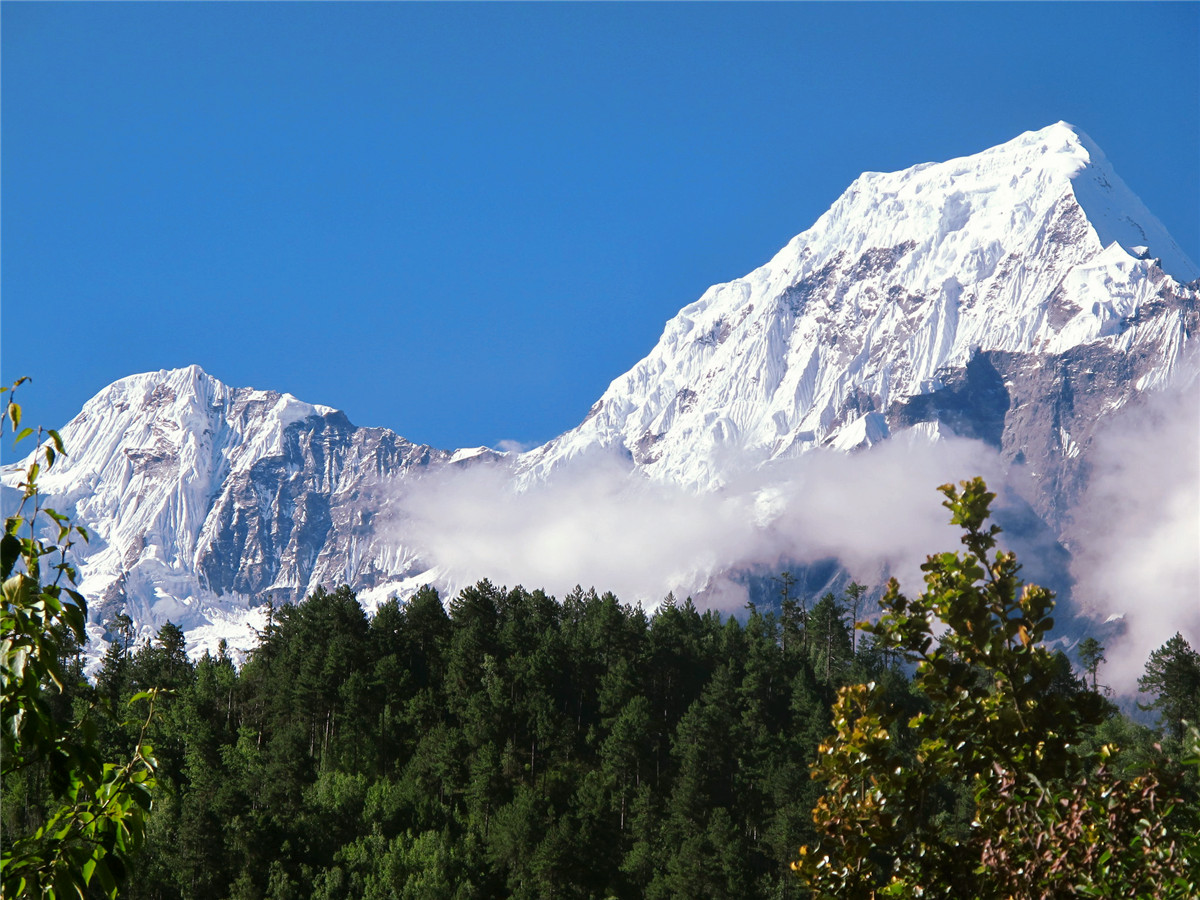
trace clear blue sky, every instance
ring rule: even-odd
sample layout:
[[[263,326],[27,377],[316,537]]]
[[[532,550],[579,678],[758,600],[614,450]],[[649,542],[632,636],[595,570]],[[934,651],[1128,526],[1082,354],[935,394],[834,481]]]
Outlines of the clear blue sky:
[[[60,425],[105,384],[130,373],[197,363],[228,384],[280,390],[344,409],[357,425],[382,425],[438,447],[543,441],[577,424],[608,383],[651,349],[665,321],[710,285],[746,274],[814,220],[862,170],[889,170],[974,152],[1063,118],[1086,130],[1194,260],[1200,259],[1200,6],[1195,3],[837,4],[158,4],[3,3],[0,7],[0,376],[36,379],[24,393],[27,417]]]

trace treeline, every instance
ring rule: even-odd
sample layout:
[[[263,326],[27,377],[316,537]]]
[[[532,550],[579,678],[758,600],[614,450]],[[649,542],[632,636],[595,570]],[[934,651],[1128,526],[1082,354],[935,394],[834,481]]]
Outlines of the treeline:
[[[347,587],[274,611],[257,648],[239,671],[225,652],[189,662],[181,630],[168,623],[149,644],[135,649],[117,633],[94,686],[82,678],[76,647],[65,647],[66,691],[52,696],[55,717],[99,722],[98,740],[105,757],[127,755],[141,735],[142,719],[96,715],[94,710],[125,710],[128,697],[163,687],[147,737],[157,759],[157,792],[145,843],[122,890],[129,898],[272,898],[677,897],[782,898],[807,896],[790,868],[800,846],[817,843],[812,813],[823,787],[809,776],[819,744],[832,733],[831,708],[841,685],[874,682],[906,720],[929,705],[900,661],[851,626],[863,590],[855,585],[808,608],[789,595],[787,577],[779,613],[751,609],[740,620],[669,598],[651,615],[610,595],[577,589],[560,602],[540,592],[481,583],[444,602],[428,587],[404,604],[388,601],[369,619]],[[1184,720],[1200,718],[1200,658],[1180,639],[1151,660],[1146,681],[1165,717],[1162,736],[1132,723],[1112,707],[1088,740],[1123,744],[1127,760],[1158,758],[1155,741],[1179,741]],[[7,778],[3,787],[4,840],[38,828],[44,814],[49,768],[33,766]],[[947,781],[931,790],[927,818],[949,829],[966,828],[972,804],[964,786]],[[1051,690],[1064,703],[1096,703],[1096,696],[1061,654]]]

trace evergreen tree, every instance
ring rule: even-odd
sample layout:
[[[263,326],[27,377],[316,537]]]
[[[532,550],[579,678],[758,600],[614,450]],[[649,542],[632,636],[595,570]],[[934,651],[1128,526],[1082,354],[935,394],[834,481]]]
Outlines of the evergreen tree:
[[[860,584],[852,580],[843,593],[843,605],[849,610],[851,617],[850,623],[851,631],[851,655],[855,655],[857,651],[857,643],[856,638],[858,627],[860,608],[867,590],[866,586]]]
[[[1080,661],[1086,673],[1091,676],[1093,693],[1098,691],[1097,676],[1099,666],[1107,660],[1104,654],[1105,648],[1093,636],[1087,636],[1078,644],[1077,653]]]
[[[832,593],[826,593],[814,606],[809,614],[810,632],[809,650],[814,669],[826,684],[833,683],[844,671],[852,656],[850,632],[845,622],[846,608]]]
[[[799,653],[806,656],[808,652],[808,610],[802,594],[799,600],[792,597],[791,590],[795,584],[795,577],[790,571],[784,571],[779,578],[781,585],[781,610],[780,615],[781,637],[781,645],[784,652]]]
[[[1183,637],[1181,633],[1177,633],[1151,654],[1145,666],[1145,674],[1138,679],[1139,691],[1153,695],[1155,699],[1144,708],[1159,711],[1162,725],[1173,740],[1179,743],[1183,739],[1187,723],[1200,725],[1200,656]]]

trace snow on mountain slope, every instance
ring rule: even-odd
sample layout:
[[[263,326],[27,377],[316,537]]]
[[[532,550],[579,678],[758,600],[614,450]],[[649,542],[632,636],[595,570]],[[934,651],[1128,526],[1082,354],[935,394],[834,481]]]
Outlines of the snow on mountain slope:
[[[940,391],[947,373],[962,369],[980,351],[1053,357],[1098,342],[1125,356],[1148,344],[1161,351],[1137,377],[1148,383],[1163,379],[1190,332],[1194,293],[1179,288],[1200,272],[1115,173],[1096,145],[1074,127],[1061,122],[978,154],[892,173],[864,173],[819,219],[762,266],[741,279],[714,286],[670,321],[652,353],[612,384],[580,426],[526,455],[521,464],[526,478],[539,478],[579,454],[601,447],[621,451],[651,477],[713,490],[739,469],[825,445],[847,449],[881,440],[901,421],[896,412],[908,398]]]
[[[294,602],[316,587],[349,582],[376,599],[420,570],[412,552],[379,539],[371,521],[388,504],[410,472],[450,463],[450,454],[406,441],[386,429],[356,428],[337,410],[302,402],[288,394],[229,387],[195,367],[125,377],[95,396],[61,432],[69,455],[39,481],[54,506],[88,527],[93,539],[78,549],[82,592],[90,598],[93,637],[100,635],[102,623],[124,609],[147,632],[170,620],[187,630],[192,647],[213,646],[223,636],[244,650],[265,601]],[[18,475],[11,466],[2,475],[10,493]],[[496,457],[492,450],[467,454],[468,459]]]

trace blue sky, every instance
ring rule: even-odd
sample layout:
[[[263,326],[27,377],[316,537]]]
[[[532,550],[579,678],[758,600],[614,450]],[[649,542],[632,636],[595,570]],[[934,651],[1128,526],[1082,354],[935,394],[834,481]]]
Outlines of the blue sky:
[[[889,170],[975,152],[1063,118],[1086,130],[1194,260],[1200,260],[1200,11],[1198,3],[852,4],[356,4],[2,3],[0,16],[0,376],[34,376],[22,393],[28,418],[61,425],[96,391],[125,374],[197,363],[228,384],[274,389],[344,409],[356,424],[387,426],[414,440],[449,447],[546,440],[578,423],[609,382],[647,353],[667,319],[713,284],[743,275],[812,223],[862,170]]]

